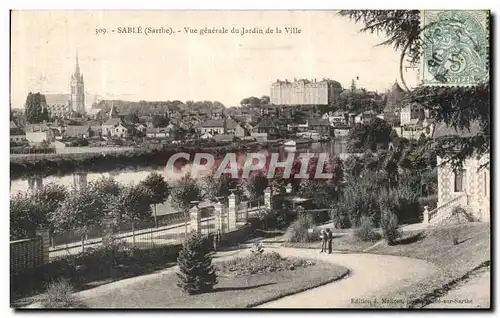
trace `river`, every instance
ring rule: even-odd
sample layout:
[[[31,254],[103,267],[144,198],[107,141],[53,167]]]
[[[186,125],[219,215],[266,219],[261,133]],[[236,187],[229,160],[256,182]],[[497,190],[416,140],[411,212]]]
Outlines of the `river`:
[[[69,175],[61,176],[33,177],[28,179],[22,178],[10,180],[10,195],[12,196],[19,192],[26,192],[46,184],[53,183],[62,185],[68,187],[79,187],[89,182],[97,180],[103,177],[114,177],[115,180],[123,184],[135,184],[145,179],[150,173],[154,171],[163,175],[168,183],[172,183],[179,177],[168,173],[164,169],[142,168],[140,169],[125,169],[117,171],[101,173],[89,172],[82,172],[74,173]],[[345,152],[345,142],[337,140],[326,142],[318,142],[307,145],[303,147],[299,146],[296,150],[298,152],[312,152],[316,153],[325,152],[331,156],[337,154],[341,154]],[[175,212],[168,201],[164,204],[157,206],[157,214],[161,215]],[[284,151],[281,147],[280,152]]]

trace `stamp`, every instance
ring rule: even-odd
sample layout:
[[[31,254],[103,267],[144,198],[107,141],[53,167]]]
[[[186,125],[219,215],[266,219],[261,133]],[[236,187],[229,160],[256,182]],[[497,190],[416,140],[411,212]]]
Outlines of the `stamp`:
[[[489,53],[489,11],[442,11],[424,10],[421,14],[421,31],[423,52],[421,58],[421,73],[423,85],[456,86],[472,86],[489,81],[488,57]]]

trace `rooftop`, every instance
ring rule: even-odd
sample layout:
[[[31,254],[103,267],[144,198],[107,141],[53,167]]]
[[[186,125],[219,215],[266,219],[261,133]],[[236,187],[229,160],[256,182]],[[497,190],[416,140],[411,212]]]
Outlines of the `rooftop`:
[[[71,126],[66,126],[64,133],[67,136],[72,136],[70,137],[88,134],[88,132],[90,128],[88,125],[73,125]]]
[[[56,105],[65,104],[65,105],[69,103],[69,95],[67,94],[45,94],[46,104],[49,105]]]
[[[207,120],[200,125],[203,127],[224,127],[224,121],[222,120]]]
[[[107,120],[103,125],[110,125],[115,126],[121,124],[121,119],[119,118],[111,118]]]

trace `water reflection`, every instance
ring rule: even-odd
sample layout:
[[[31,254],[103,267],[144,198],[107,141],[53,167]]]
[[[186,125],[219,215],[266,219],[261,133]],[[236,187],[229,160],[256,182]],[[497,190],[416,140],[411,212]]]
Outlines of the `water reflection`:
[[[179,178],[178,174],[167,173],[162,169],[145,168],[138,170],[121,170],[102,173],[86,172],[78,172],[65,176],[49,176],[44,178],[35,176],[27,179],[18,179],[10,180],[10,188],[11,196],[21,191],[32,191],[41,187],[42,185],[50,183],[60,184],[69,188],[72,187],[79,188],[83,187],[88,183],[99,179],[103,177],[112,177],[118,182],[124,184],[137,184],[146,178],[150,173],[154,171],[163,175],[167,182],[171,183],[175,180]],[[318,153],[323,152],[329,153],[330,157],[336,154],[338,155],[345,152],[345,141],[341,140],[334,140],[330,142],[317,142],[303,146],[297,145],[296,150],[297,153],[306,152]],[[287,153],[284,147],[279,149],[280,154],[284,155]]]

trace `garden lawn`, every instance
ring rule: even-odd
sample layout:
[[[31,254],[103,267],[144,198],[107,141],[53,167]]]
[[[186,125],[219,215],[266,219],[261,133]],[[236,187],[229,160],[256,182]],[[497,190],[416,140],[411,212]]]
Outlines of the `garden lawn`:
[[[83,303],[92,308],[232,308],[242,308],[255,306],[263,303],[328,283],[344,277],[349,271],[343,267],[325,263],[316,263],[315,265],[297,269],[277,272],[268,272],[246,276],[228,277],[219,277],[219,282],[211,293],[187,296],[176,285],[178,279],[174,271],[162,276],[156,280],[138,283],[124,289],[111,291],[92,298],[85,298]]]
[[[384,298],[408,298],[408,303],[405,307],[419,308],[428,305],[443,295],[471,275],[489,265],[491,257],[490,242],[490,223],[469,223],[458,225],[449,225],[437,228],[433,228],[420,232],[409,233],[404,236],[398,245],[388,246],[385,242],[373,248],[369,253],[403,256],[426,260],[440,267],[439,271],[416,284],[390,293]],[[453,237],[458,238],[458,244],[453,244]]]

